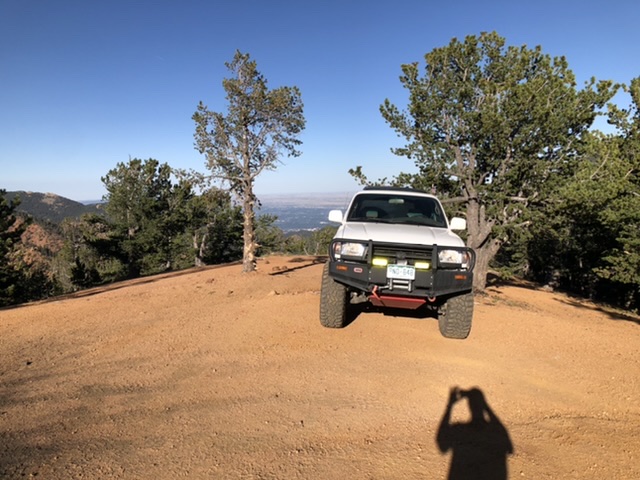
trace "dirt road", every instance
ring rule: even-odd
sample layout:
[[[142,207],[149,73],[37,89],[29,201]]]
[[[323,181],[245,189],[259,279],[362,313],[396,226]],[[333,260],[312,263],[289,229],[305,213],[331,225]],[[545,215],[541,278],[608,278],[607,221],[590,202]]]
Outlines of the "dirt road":
[[[607,313],[562,295],[511,286],[490,289],[490,295],[476,299],[474,323],[469,340],[458,341],[441,338],[435,321],[363,313],[344,330],[323,329],[318,322],[319,289],[322,265],[311,259],[271,257],[260,261],[258,274],[242,275],[238,266],[205,269],[129,282],[50,302],[0,311],[0,478],[85,479],[103,478],[126,479],[345,479],[527,478],[532,479],[640,479],[640,322],[633,318]]]

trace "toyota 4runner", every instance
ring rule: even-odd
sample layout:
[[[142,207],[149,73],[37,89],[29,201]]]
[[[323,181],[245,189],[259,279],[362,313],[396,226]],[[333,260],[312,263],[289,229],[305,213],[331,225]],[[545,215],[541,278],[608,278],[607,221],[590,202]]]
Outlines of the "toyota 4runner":
[[[401,309],[421,310],[425,316],[437,317],[441,334],[448,338],[464,339],[470,334],[473,312],[473,296],[472,289],[475,254],[453,230],[466,230],[466,220],[455,216],[448,222],[440,201],[434,196],[418,190],[388,187],[368,187],[354,196],[345,215],[339,210],[331,210],[328,220],[341,224],[330,245],[329,259],[324,268],[321,288],[320,321],[324,327],[341,328],[349,324],[349,314],[354,304],[364,304],[390,311]]]

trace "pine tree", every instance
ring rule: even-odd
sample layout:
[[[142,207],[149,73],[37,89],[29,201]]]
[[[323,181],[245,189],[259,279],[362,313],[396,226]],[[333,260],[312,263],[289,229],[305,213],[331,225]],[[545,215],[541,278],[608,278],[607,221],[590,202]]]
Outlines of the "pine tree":
[[[243,233],[244,244],[243,253],[243,272],[255,271],[256,266],[255,258],[257,250],[255,209],[257,200],[254,190],[255,179],[265,170],[275,170],[282,153],[295,157],[301,153],[296,149],[302,142],[297,138],[305,126],[301,96],[297,87],[281,87],[271,90],[267,88],[267,81],[257,69],[256,62],[250,59],[249,55],[237,51],[232,61],[226,65],[233,75],[222,81],[229,107],[226,114],[211,112],[201,101],[193,118],[196,124],[195,140],[198,151],[206,156],[208,166],[214,177],[227,183],[232,191],[241,199],[244,218]]]
[[[401,80],[409,95],[407,110],[402,111],[386,99],[380,112],[392,128],[408,141],[405,147],[394,149],[395,154],[414,159],[418,174],[400,173],[392,183],[437,191],[446,201],[459,204],[466,217],[468,228],[467,244],[477,252],[477,261],[474,285],[476,290],[484,290],[489,263],[515,230],[526,228],[530,223],[529,213],[532,206],[544,202],[553,192],[575,154],[575,147],[581,136],[592,124],[597,112],[616,91],[611,82],[589,81],[582,90],[577,89],[575,78],[564,57],[551,58],[539,48],[505,46],[505,40],[494,32],[466,37],[464,41],[454,39],[445,47],[437,48],[426,54],[424,75],[420,76],[418,63],[403,65]],[[368,182],[360,167],[350,172],[362,181]]]
[[[20,245],[22,235],[26,227],[26,223],[16,217],[15,212],[16,208],[19,204],[19,200],[16,199],[9,201],[5,198],[6,190],[0,190],[0,306],[15,304],[23,300],[21,293],[20,284],[24,276],[22,272],[15,268],[15,264],[12,257]]]

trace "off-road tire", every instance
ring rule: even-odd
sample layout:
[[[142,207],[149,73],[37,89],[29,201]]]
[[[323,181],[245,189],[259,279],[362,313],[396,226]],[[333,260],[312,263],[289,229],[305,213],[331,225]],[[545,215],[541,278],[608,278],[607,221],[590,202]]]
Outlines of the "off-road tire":
[[[348,305],[348,295],[347,288],[329,276],[329,262],[324,264],[322,279],[320,301],[320,322],[324,327],[331,328],[341,328],[345,327],[347,323]]]
[[[470,292],[449,298],[443,306],[438,316],[439,330],[444,337],[454,339],[464,339],[468,337],[471,329],[474,305],[473,293]]]

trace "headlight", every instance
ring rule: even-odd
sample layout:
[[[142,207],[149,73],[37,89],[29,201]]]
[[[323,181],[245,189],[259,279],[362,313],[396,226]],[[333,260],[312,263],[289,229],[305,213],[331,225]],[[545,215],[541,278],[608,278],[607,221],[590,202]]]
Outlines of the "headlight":
[[[455,250],[440,250],[438,253],[439,261],[440,263],[461,264],[462,262],[462,252]]]
[[[461,268],[468,268],[469,262],[469,255],[467,252],[458,250],[440,250],[438,253],[439,263],[446,264],[451,264],[460,265]]]
[[[351,257],[355,258],[362,259],[366,256],[367,252],[367,245],[359,243],[351,242],[337,242],[333,244],[333,253],[335,258],[338,259],[342,257]]]

